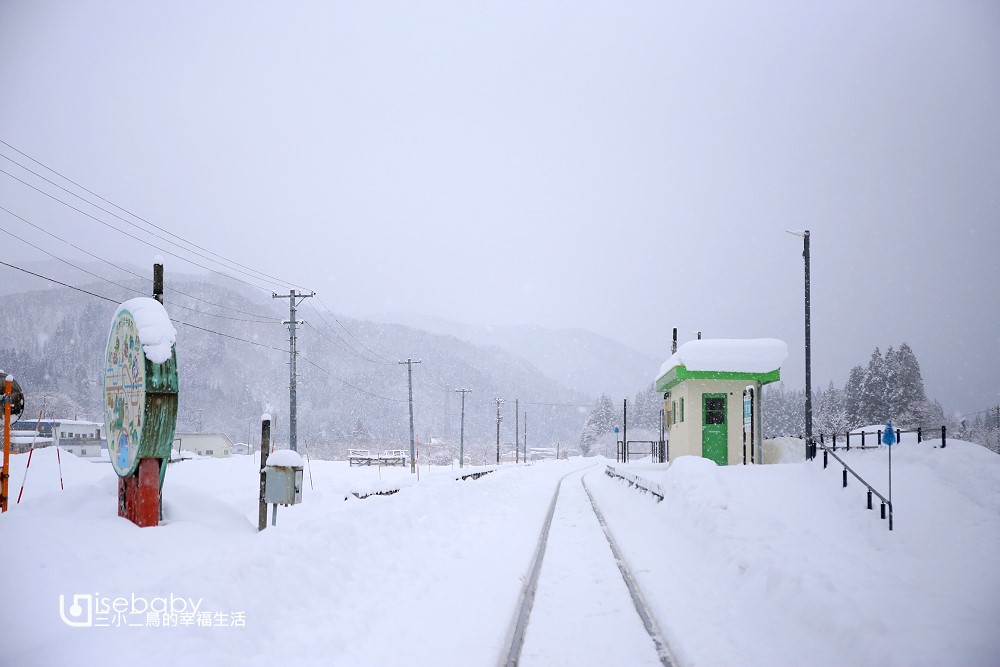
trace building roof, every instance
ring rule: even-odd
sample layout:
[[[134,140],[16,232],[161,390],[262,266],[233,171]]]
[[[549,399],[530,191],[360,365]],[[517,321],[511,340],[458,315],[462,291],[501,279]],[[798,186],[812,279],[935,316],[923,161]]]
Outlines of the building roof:
[[[657,391],[664,391],[684,379],[693,378],[756,380],[764,383],[776,381],[780,376],[780,366],[788,355],[787,344],[781,340],[770,338],[754,339],[706,339],[690,341],[682,345],[662,366],[656,380]]]

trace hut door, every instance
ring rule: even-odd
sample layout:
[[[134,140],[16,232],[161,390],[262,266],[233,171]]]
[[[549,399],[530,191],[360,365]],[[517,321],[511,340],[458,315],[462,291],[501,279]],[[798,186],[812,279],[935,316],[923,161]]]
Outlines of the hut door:
[[[715,462],[719,465],[728,465],[728,438],[726,414],[726,394],[720,393],[718,394],[703,394],[702,456]]]

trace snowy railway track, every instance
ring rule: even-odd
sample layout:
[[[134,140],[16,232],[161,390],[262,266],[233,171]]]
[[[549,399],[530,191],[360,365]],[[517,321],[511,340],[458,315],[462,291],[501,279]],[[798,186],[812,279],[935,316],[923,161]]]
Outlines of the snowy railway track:
[[[615,664],[672,666],[676,664],[630,572],[599,508],[584,479],[589,469],[572,472],[561,478],[554,493],[520,597],[520,603],[511,629],[509,646],[500,663],[507,667],[558,664]],[[566,481],[579,476],[580,486]]]

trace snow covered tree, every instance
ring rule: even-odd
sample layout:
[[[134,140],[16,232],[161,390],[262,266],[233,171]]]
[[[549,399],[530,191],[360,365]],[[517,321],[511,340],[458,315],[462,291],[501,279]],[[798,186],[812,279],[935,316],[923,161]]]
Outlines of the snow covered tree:
[[[605,394],[601,394],[591,412],[588,416],[581,433],[580,442],[580,450],[586,456],[590,454],[601,435],[612,432],[617,416],[612,400]]]

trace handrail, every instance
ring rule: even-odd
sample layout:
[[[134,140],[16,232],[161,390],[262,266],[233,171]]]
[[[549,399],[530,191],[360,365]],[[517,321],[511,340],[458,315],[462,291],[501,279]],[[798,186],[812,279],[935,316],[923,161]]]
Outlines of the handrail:
[[[847,483],[847,472],[849,472],[859,481],[867,487],[868,491],[868,504],[867,509],[872,509],[872,495],[877,496],[882,502],[882,514],[881,518],[885,518],[885,509],[888,505],[888,510],[889,530],[893,530],[893,513],[892,502],[886,498],[859,475],[833,451],[825,445],[818,445],[824,452],[824,469],[828,466],[827,454],[831,455],[844,467],[843,480],[843,485],[846,489]]]
[[[630,473],[619,471],[611,465],[607,465],[605,473],[608,476],[614,478],[616,477],[625,481],[631,486],[633,486],[642,491],[650,493],[657,498],[659,502],[664,500],[665,495],[661,487],[657,484],[641,478]]]

